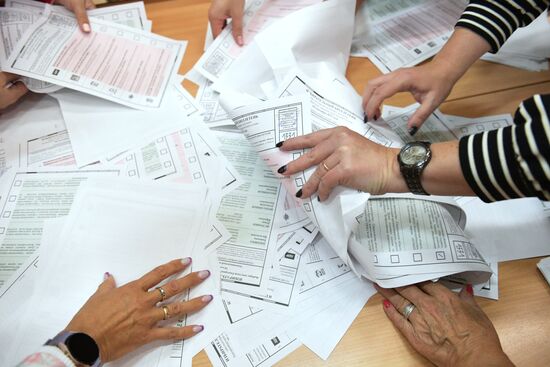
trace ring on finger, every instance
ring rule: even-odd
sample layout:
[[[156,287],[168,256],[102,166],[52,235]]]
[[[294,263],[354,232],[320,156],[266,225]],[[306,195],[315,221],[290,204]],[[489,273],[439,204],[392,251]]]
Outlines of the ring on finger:
[[[416,307],[414,304],[410,303],[406,306],[404,307],[403,312],[403,316],[404,316],[406,320],[408,320],[410,316],[415,309]]]
[[[155,288],[160,294],[161,298],[159,302],[163,302],[166,298],[166,294],[165,290],[161,287],[160,286]]]
[[[170,316],[170,315],[168,311],[168,306],[165,305],[161,307],[163,312],[163,320],[165,320],[171,317]]]
[[[323,160],[322,164],[323,168],[327,171],[331,170],[330,169]]]

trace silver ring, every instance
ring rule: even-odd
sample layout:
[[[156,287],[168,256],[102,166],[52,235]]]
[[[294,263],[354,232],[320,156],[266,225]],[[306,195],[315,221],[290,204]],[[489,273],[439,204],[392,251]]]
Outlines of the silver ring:
[[[162,310],[164,315],[163,316],[163,320],[165,320],[169,318],[170,316],[168,312],[168,307],[166,306],[162,306]]]
[[[165,290],[161,287],[157,287],[154,289],[158,290],[161,296],[161,300],[158,302],[163,302],[166,298],[166,294]]]
[[[408,320],[410,316],[416,307],[414,304],[410,303],[408,305],[404,307],[403,314],[404,318],[405,316],[406,320]]]

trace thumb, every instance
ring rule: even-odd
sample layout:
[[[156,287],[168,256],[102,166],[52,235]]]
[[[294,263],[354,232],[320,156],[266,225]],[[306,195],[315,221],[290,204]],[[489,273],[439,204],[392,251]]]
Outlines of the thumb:
[[[244,46],[243,31],[243,4],[237,1],[235,1],[233,7],[231,10],[232,26],[232,33],[234,38],[236,42],[239,46]]]
[[[81,30],[85,33],[90,33],[91,29],[86,9],[86,2],[85,0],[81,0],[76,2],[72,9],[74,13]]]
[[[107,271],[104,275],[104,279],[103,281],[98,287],[96,294],[99,294],[107,292],[115,288],[116,288],[116,283],[114,277],[108,272]]]

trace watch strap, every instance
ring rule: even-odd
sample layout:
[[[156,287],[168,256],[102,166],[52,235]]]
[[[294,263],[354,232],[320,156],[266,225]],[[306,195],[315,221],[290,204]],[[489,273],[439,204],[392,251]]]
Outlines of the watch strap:
[[[73,332],[66,330],[64,330],[59,333],[52,339],[49,339],[45,344],[45,346],[51,346],[56,347],[72,361],[75,366],[80,367],[98,367],[102,366],[101,360],[98,351],[98,356],[94,363],[90,365],[82,362],[76,359],[73,355],[69,349],[67,345],[67,341],[72,335],[79,334],[83,334],[85,333]],[[85,335],[95,343],[92,338],[85,334]]]
[[[401,169],[402,175],[405,180],[408,187],[411,193],[418,195],[431,195],[425,191],[421,183],[420,178],[423,169],[419,169],[418,167],[413,167],[409,169]]]

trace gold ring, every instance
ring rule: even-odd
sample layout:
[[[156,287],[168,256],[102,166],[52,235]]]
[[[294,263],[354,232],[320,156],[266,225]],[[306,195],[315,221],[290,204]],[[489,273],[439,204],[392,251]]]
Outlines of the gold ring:
[[[169,318],[170,316],[168,312],[168,307],[166,306],[162,306],[162,310],[164,315],[163,316],[163,320],[165,320]]]
[[[159,291],[161,298],[162,299],[158,302],[163,302],[166,298],[166,294],[165,290],[161,287],[156,287],[155,289]]]
[[[327,171],[331,170],[330,169],[326,164],[327,163],[323,162],[322,163],[323,168]]]

